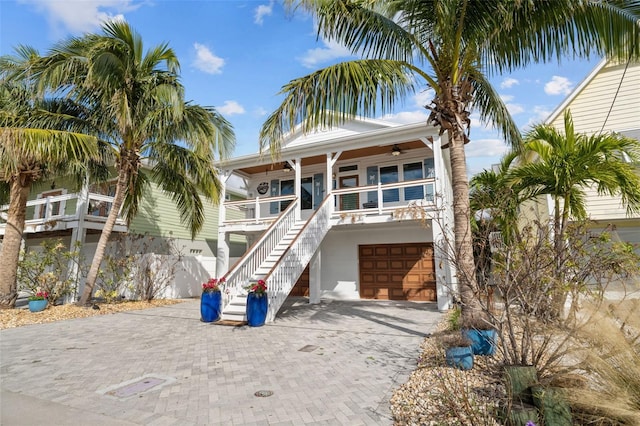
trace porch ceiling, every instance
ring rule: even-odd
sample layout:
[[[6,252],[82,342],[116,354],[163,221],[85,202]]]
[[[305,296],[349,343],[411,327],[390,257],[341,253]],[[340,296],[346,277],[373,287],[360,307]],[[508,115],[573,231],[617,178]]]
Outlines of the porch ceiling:
[[[415,149],[425,148],[425,143],[419,140],[382,146],[374,146],[343,151],[338,160],[349,160],[377,155],[390,154],[392,146],[397,145],[403,153]],[[270,171],[279,170],[283,170],[284,158],[280,161],[276,162],[265,162],[255,166],[248,167],[237,169],[239,171],[249,175],[263,173]],[[303,167],[326,162],[326,154],[324,155],[316,155],[302,158],[302,165]]]

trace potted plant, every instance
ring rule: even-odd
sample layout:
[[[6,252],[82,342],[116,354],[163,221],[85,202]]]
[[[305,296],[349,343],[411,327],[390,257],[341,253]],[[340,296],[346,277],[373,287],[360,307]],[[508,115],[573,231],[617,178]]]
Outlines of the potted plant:
[[[465,319],[462,326],[462,334],[472,342],[472,348],[474,355],[495,355],[497,331],[495,327],[487,319],[480,317],[469,319]]]
[[[456,334],[447,335],[442,338],[441,341],[445,351],[445,363],[449,366],[465,370],[473,369],[473,352],[471,347],[472,343],[468,338],[461,334],[456,333]]]
[[[247,289],[248,293],[247,297],[246,314],[248,325],[254,327],[262,326],[265,323],[268,310],[268,300],[266,292],[267,288],[265,281],[261,279],[257,281],[250,283]]]
[[[212,278],[202,284],[202,291],[200,308],[201,316],[201,321],[206,322],[212,322],[220,319],[221,311],[221,287],[223,287],[225,282],[225,278],[215,279],[217,278]]]
[[[28,297],[28,305],[30,312],[38,312],[42,311],[47,307],[48,303],[48,299],[49,294],[45,291],[39,291],[32,295]]]

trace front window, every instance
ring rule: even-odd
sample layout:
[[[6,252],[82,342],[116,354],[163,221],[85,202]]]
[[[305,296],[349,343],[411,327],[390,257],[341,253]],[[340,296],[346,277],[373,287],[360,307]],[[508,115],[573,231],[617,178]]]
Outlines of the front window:
[[[421,161],[416,163],[409,163],[403,165],[403,175],[404,181],[418,180],[423,178],[423,171]],[[418,200],[424,198],[424,191],[423,186],[415,186],[411,187],[404,188],[404,195],[405,201],[412,200]]]
[[[280,182],[280,195],[284,196],[288,195],[292,195],[295,193],[294,186],[294,180],[284,180]],[[287,200],[285,201],[281,201],[280,206],[280,212],[284,211],[289,205],[291,202],[291,200]]]
[[[380,167],[380,180],[381,184],[398,183],[398,167],[395,165],[393,166]],[[395,202],[399,201],[399,189],[389,189],[383,191],[383,202]]]
[[[301,206],[302,210],[308,210],[313,208],[313,178],[311,177],[301,178]]]

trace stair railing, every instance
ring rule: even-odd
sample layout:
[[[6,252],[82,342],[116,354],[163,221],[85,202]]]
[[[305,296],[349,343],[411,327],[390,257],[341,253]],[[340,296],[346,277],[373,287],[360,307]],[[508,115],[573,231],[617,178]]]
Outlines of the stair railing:
[[[234,296],[243,292],[245,287],[253,277],[255,272],[296,222],[295,214],[297,206],[298,200],[294,199],[280,215],[232,268],[225,276],[225,294],[223,298],[223,310]]]
[[[272,269],[265,277],[267,284],[267,292],[269,299],[269,306],[266,322],[273,322],[276,314],[288,296],[291,290],[322,242],[331,227],[330,219],[334,208],[333,196],[327,196],[319,207],[309,219]]]

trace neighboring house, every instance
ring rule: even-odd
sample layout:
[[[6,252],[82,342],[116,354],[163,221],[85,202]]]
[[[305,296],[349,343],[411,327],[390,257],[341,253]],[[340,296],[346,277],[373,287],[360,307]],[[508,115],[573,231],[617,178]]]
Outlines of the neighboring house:
[[[592,134],[602,132],[616,132],[640,140],[640,63],[614,63],[603,59],[594,69],[551,114],[545,121],[559,129],[564,129],[564,113],[568,108],[571,112],[576,133]],[[586,208],[588,215],[598,228],[603,229],[608,225],[621,240],[640,245],[640,214],[628,215],[620,197],[598,195],[594,187],[587,191]],[[538,204],[538,213],[541,218],[553,216],[553,203],[549,196],[546,203]]]
[[[437,302],[439,310],[450,309],[455,289],[455,273],[444,248],[453,244],[452,231],[453,219],[448,151],[440,149],[443,142],[436,129],[421,123],[401,125],[375,120],[358,119],[331,130],[306,134],[296,130],[284,140],[279,158],[275,161],[268,155],[250,155],[232,159],[220,165],[223,182],[232,176],[244,180],[248,200],[226,201],[220,208],[217,266],[219,277],[226,270],[227,288],[222,319],[243,319],[246,301],[243,289],[251,280],[266,279],[270,303],[267,321],[272,321],[288,295],[308,295],[310,303],[318,303],[321,298],[405,300]],[[234,266],[229,263],[230,243],[238,235],[246,237],[250,248]],[[415,214],[400,213],[409,206]]]
[[[92,259],[115,193],[115,181],[98,184],[88,184],[79,191],[74,190],[75,185],[69,178],[57,177],[51,180],[35,183],[28,201],[24,234],[24,245],[27,250],[37,249],[44,239],[60,238],[69,248],[75,246],[76,242],[81,244],[84,257],[89,263]],[[217,245],[218,207],[205,200],[205,223],[200,233],[192,240],[188,228],[181,223],[179,214],[172,199],[152,182],[150,189],[143,197],[137,215],[128,227],[123,219],[118,219],[111,237],[113,241],[125,233],[149,235],[156,238],[154,251],[164,255],[163,243],[170,239],[183,257],[182,265],[176,274],[175,282],[163,296],[170,297],[192,297],[200,295],[202,282],[215,275],[215,254]],[[231,240],[231,255],[238,258],[246,249],[246,242],[239,236]],[[232,188],[226,192],[228,200],[245,198],[241,190]],[[0,244],[6,228],[4,216],[0,216]],[[0,206],[0,215],[9,207]],[[80,286],[78,294],[83,290]]]

